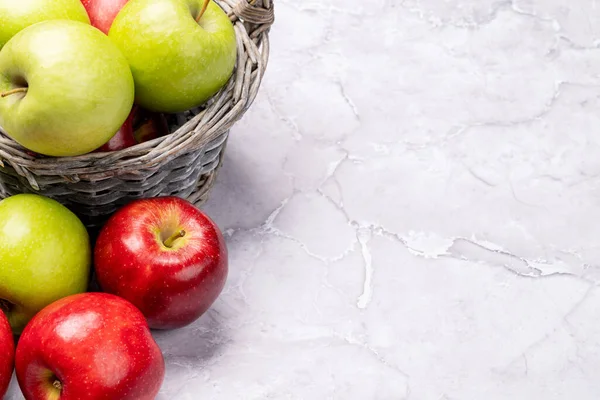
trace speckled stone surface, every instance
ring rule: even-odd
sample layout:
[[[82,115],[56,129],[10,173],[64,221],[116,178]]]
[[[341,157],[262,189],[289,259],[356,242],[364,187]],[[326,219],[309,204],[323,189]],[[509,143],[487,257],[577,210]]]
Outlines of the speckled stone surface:
[[[276,0],[277,22],[272,31],[272,57],[259,98],[243,120],[232,130],[225,163],[206,210],[218,222],[228,241],[231,273],[225,291],[209,313],[188,328],[155,335],[166,357],[167,375],[159,400],[233,399],[530,400],[594,400],[600,397],[600,146],[600,3],[593,0],[308,0],[304,1]],[[14,384],[7,399],[22,399]]]

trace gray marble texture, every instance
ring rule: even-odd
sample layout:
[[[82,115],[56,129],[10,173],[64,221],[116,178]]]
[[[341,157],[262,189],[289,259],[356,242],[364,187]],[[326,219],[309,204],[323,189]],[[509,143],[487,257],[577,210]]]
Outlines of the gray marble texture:
[[[212,309],[195,324],[181,330],[155,335],[164,352],[168,372],[159,400],[233,399],[450,400],[594,400],[600,398],[600,13],[600,0],[276,0],[277,22],[272,31],[272,56],[262,90],[252,109],[232,131],[225,164],[205,210],[219,223],[228,240],[231,271],[226,289]],[[7,399],[22,399],[14,384]]]

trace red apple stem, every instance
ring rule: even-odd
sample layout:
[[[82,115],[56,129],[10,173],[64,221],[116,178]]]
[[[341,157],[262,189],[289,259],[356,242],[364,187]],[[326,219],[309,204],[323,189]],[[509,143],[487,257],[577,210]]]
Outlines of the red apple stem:
[[[20,93],[26,93],[28,90],[28,88],[24,87],[19,87],[21,88],[17,88],[1,93],[0,96],[1,97],[3,98],[13,94]]]
[[[171,248],[174,244],[177,239],[183,238],[186,234],[185,230],[180,230],[164,241],[164,245],[169,248]]]
[[[61,382],[58,380],[54,380],[53,384],[51,385],[59,391],[62,391],[62,387],[63,387]]]
[[[196,21],[198,24],[200,20],[206,11],[208,7],[210,0],[205,0],[202,8],[199,14],[196,19]]]

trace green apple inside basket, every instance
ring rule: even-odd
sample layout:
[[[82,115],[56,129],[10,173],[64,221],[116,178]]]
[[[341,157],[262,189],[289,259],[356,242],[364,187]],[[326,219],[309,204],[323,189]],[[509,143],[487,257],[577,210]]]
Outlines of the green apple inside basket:
[[[0,0],[0,13],[4,22],[0,31],[0,198],[20,193],[38,193],[55,199],[69,207],[90,227],[99,225],[123,204],[138,198],[177,195],[198,205],[205,200],[222,160],[229,130],[248,108],[257,94],[268,59],[269,48],[268,33],[274,18],[271,0],[120,0],[107,2],[86,0],[31,0],[20,2]]]

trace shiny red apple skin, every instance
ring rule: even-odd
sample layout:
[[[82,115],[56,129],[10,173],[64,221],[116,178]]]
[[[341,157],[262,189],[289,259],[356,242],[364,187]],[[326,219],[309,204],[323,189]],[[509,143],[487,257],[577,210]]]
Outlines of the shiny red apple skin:
[[[8,388],[11,378],[14,366],[14,361],[15,345],[12,331],[7,318],[4,313],[0,309],[0,399],[2,399]]]
[[[15,362],[18,383],[26,399],[31,400],[53,399],[62,400],[151,400],[155,398],[164,380],[165,363],[161,352],[153,338],[143,315],[129,302],[116,296],[104,293],[85,293],[66,297],[51,304],[38,313],[27,325],[18,341]],[[59,381],[58,388],[54,385]]]
[[[152,329],[174,329],[188,325],[196,320],[209,309],[223,289],[228,273],[228,253],[222,233],[211,219],[189,202],[177,197],[159,197],[136,200],[119,209],[109,220],[100,232],[95,246],[94,259],[97,278],[102,290],[121,296],[131,302],[142,311]],[[170,249],[163,243],[166,238],[179,231],[185,231],[185,236],[176,240]]]
[[[115,18],[124,5],[129,1],[127,0],[80,0],[87,11],[92,26],[96,27],[104,33],[107,34]]]

